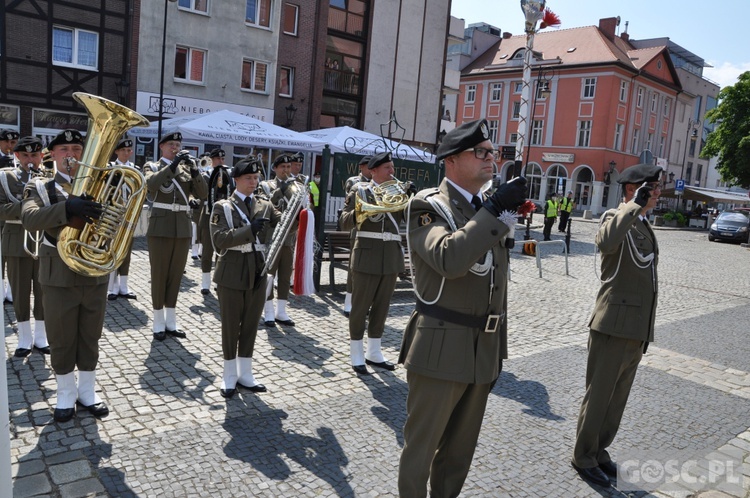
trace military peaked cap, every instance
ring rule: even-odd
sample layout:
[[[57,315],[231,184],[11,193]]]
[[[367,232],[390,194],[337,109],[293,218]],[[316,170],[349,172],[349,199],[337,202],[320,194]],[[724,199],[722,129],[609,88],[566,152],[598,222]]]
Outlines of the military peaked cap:
[[[70,129],[60,132],[48,145],[48,149],[51,150],[57,145],[72,144],[84,145],[84,140],[82,135],[79,131]]]
[[[659,181],[663,171],[662,167],[651,164],[638,164],[627,168],[622,172],[618,180],[618,183],[623,184],[641,184],[644,182],[654,182]]]
[[[484,119],[465,123],[446,134],[437,150],[436,159],[440,160],[468,149],[489,139],[489,131],[487,121]]]
[[[159,145],[169,141],[175,141],[182,142],[182,134],[179,132],[175,132],[169,134],[163,135],[159,142]]]
[[[42,150],[43,146],[41,139],[33,136],[27,136],[20,139],[17,143],[13,150],[15,152],[39,152]]]
[[[379,154],[372,156],[368,163],[368,169],[372,170],[373,169],[383,164],[388,162],[392,162],[392,156],[391,152],[384,152]]]
[[[232,171],[232,176],[236,178],[246,174],[253,174],[260,173],[262,164],[260,160],[253,156],[247,156],[236,163]]]

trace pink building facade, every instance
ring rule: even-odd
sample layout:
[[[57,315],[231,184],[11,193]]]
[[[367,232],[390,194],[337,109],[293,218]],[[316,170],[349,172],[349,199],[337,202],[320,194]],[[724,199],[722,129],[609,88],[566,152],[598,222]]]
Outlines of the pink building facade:
[[[532,94],[523,161],[530,188],[529,197],[538,201],[546,199],[552,192],[561,193],[573,192],[577,210],[590,210],[594,215],[617,205],[621,197],[616,180],[623,169],[640,162],[640,156],[647,149],[656,160],[668,157],[675,117],[677,96],[681,90],[679,79],[665,46],[636,50],[629,44],[627,34],[615,36],[616,19],[602,19],[599,25],[536,34],[532,64]],[[499,150],[516,144],[521,103],[522,77],[525,35],[502,39],[462,71],[457,123],[483,118],[488,119],[492,141]],[[512,158],[498,161],[499,172],[504,179],[516,174]]]

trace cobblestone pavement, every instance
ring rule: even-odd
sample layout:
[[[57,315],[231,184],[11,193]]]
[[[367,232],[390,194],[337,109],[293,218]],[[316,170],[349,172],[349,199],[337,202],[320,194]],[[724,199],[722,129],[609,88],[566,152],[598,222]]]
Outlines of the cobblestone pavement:
[[[36,353],[24,360],[11,358],[17,342],[13,328],[5,326],[15,496],[355,496],[360,497],[395,496],[407,391],[404,368],[359,379],[349,368],[347,322],[342,313],[344,273],[338,271],[336,292],[332,294],[324,267],[321,294],[290,298],[291,314],[298,325],[259,330],[254,365],[256,376],[269,390],[261,396],[243,392],[226,402],[218,393],[222,366],[217,299],[199,294],[200,266],[189,260],[178,307],[182,328],[188,330],[188,339],[152,342],[148,262],[144,238],[136,239],[130,281],[139,301],[117,300],[108,304],[98,375],[102,395],[112,413],[100,422],[83,412],[64,425],[51,421],[56,399],[54,379],[47,359]],[[613,457],[637,454],[739,450],[744,453],[744,491],[731,491],[732,496],[750,496],[750,358],[748,340],[750,252],[736,245],[707,242],[705,231],[657,230],[661,250],[656,339],[640,367],[619,435],[612,446]],[[602,491],[581,481],[569,464],[584,381],[588,317],[598,286],[592,240],[597,224],[574,218],[568,276],[559,246],[544,247],[542,279],[534,259],[513,250],[509,294],[510,357],[490,398],[479,445],[462,496],[523,497],[646,496],[645,492]],[[383,339],[388,358],[396,360],[402,330],[415,304],[408,282],[398,283]],[[687,496],[661,488],[654,496]],[[700,496],[729,496],[717,490]],[[14,319],[11,307],[5,305],[6,317]]]

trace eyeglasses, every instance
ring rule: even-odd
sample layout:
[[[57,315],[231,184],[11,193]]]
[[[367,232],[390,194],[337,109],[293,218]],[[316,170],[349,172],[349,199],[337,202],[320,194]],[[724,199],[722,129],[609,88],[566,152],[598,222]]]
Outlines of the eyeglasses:
[[[473,151],[476,158],[481,160],[485,160],[488,154],[492,156],[490,157],[495,160],[499,159],[499,151],[495,149],[479,148],[471,148],[464,151]]]
[[[657,182],[651,182],[647,183],[647,186],[651,188],[652,190],[661,189],[661,183]]]

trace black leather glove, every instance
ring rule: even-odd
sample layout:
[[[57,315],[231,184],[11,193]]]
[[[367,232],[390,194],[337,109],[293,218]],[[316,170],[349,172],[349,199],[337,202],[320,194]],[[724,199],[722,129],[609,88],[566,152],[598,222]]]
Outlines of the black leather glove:
[[[192,208],[196,208],[201,206],[201,202],[199,199],[191,198],[189,201],[189,206]]]
[[[257,236],[258,233],[262,231],[266,223],[271,220],[267,218],[257,218],[252,220],[250,224],[251,226],[251,230],[254,236]]]
[[[636,191],[633,199],[635,203],[642,207],[646,206],[651,196],[652,187],[650,187],[645,181]]]
[[[0,168],[12,167],[14,164],[13,157],[12,155],[8,155],[6,156],[0,157]]]
[[[499,216],[504,211],[514,211],[526,201],[526,188],[527,182],[525,177],[517,177],[504,184],[499,185],[495,192],[483,203],[483,207],[495,216]]]
[[[407,189],[407,193],[411,196],[413,196],[417,194],[418,192],[418,190],[415,184],[410,182],[408,185]]]
[[[90,223],[100,218],[102,214],[103,208],[101,204],[83,197],[69,196],[65,203],[66,211],[66,215],[68,219],[76,216],[82,218],[85,222]]]
[[[184,161],[189,161],[191,156],[187,151],[180,151],[175,157],[169,166],[173,173],[175,173],[179,164]]]

